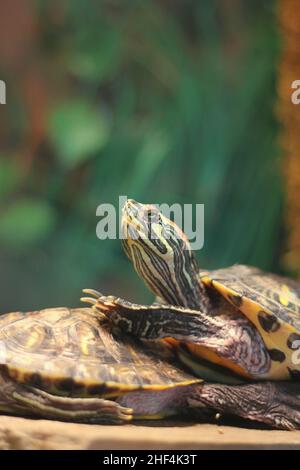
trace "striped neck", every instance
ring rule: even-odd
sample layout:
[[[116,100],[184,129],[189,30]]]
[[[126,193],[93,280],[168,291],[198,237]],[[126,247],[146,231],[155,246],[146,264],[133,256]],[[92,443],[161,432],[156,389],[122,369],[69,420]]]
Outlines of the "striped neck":
[[[196,260],[191,250],[189,242],[186,236],[173,222],[162,215],[156,207],[143,205],[129,200],[123,210],[122,226],[123,234],[123,244],[126,254],[132,262],[136,271],[152,292],[168,304],[196,309],[206,312],[209,306],[209,299],[204,286],[199,279],[199,272]]]

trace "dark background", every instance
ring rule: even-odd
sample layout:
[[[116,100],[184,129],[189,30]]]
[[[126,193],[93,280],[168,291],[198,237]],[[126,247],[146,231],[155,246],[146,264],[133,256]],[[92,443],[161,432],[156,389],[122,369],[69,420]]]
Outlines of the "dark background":
[[[1,3],[0,52],[0,78],[7,83],[7,105],[1,105],[0,126],[0,311],[35,309],[62,305],[77,306],[82,287],[91,287],[139,301],[151,298],[123,253],[119,240],[99,241],[96,237],[96,207],[103,202],[117,205],[119,195],[126,195],[143,203],[205,203],[205,247],[197,253],[201,267],[216,268],[235,263],[246,263],[277,272],[285,272],[282,261],[285,244],[283,158],[278,141],[279,126],[274,111],[277,98],[276,82],[281,40],[277,20],[276,2],[257,0],[184,0],[38,1],[6,0]]]

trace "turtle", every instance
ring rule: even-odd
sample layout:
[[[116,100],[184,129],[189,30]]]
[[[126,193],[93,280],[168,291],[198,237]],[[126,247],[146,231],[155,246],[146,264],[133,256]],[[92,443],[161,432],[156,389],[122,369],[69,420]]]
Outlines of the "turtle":
[[[114,296],[106,296],[94,290],[84,289],[90,296],[82,299],[91,303],[95,309],[105,313],[112,323],[123,331],[141,339],[152,340],[165,340],[176,348],[179,359],[197,375],[206,380],[215,380],[214,369],[203,378],[203,370],[198,368],[200,358],[231,371],[231,377],[242,381],[281,381],[298,380],[300,376],[300,285],[294,280],[261,271],[257,268],[241,265],[210,271],[199,270],[196,259],[186,235],[175,223],[161,213],[155,205],[139,203],[130,199],[124,204],[122,219],[122,240],[125,252],[133,264],[136,271],[157,298],[153,305],[139,305]],[[224,384],[230,384],[227,374]]]
[[[117,331],[113,332],[105,317],[88,308],[76,308],[72,309],[61,307],[24,313],[14,312],[0,315],[0,412],[22,415],[29,415],[66,421],[98,423],[118,423],[130,421],[133,417],[133,409],[118,404],[117,399],[128,393],[146,391],[163,393],[162,400],[165,405],[158,405],[159,399],[154,402],[149,398],[149,407],[145,407],[146,417],[154,419],[176,413],[176,401],[167,397],[174,397],[173,389],[178,390],[178,396],[184,395],[181,390],[189,390],[190,385],[197,384],[201,381],[177,366],[171,349],[165,344],[142,345],[139,341],[123,334],[121,339]]]
[[[120,331],[95,309],[59,307],[24,313],[17,311],[0,316],[0,412],[29,417],[44,418],[70,422],[113,424],[127,423],[135,419],[160,419],[175,415],[180,415],[201,421],[215,421],[217,412],[221,411],[227,414],[262,422],[281,429],[294,429],[300,426],[300,383],[272,382],[229,385],[205,382],[179,365],[173,346],[164,341],[145,342]]]
[[[112,296],[103,297],[97,291],[87,290],[93,296],[87,299],[93,308],[56,308],[24,313],[18,311],[0,316],[0,412],[70,421],[93,423],[123,423],[135,419],[157,419],[176,414],[191,415],[199,420],[212,418],[218,412],[262,422],[280,429],[294,429],[300,427],[300,382],[274,381],[248,382],[221,362],[203,354],[194,353],[193,347],[198,348],[197,340],[203,331],[203,315],[187,306],[176,307],[176,303],[183,303],[184,297],[179,296],[174,305],[164,304],[171,294],[162,292],[162,277],[159,283],[161,289],[153,289],[159,296],[154,306],[138,306]],[[194,287],[184,281],[186,290],[190,298],[186,303],[196,303],[197,295],[207,310],[207,319],[214,318],[213,312],[209,309],[212,301],[217,306],[219,301],[205,293],[205,288],[197,278],[192,280]],[[190,253],[188,258],[179,256],[178,261],[184,265],[184,272],[195,266]],[[124,211],[124,227],[132,228],[131,223],[127,224],[127,216],[136,203],[129,202]],[[138,271],[142,272],[139,255],[137,251],[134,258]],[[185,354],[197,358],[191,368],[191,362],[182,360]],[[129,254],[129,245],[133,242],[134,229],[130,238],[123,243]],[[156,283],[156,278],[149,277],[147,271],[146,276],[149,283]],[[220,314],[215,313],[215,325],[219,325]],[[163,266],[158,258],[153,260],[155,266]],[[159,250],[164,253],[163,242],[159,240]],[[168,290],[173,281],[170,276],[167,280]],[[234,318],[234,314],[227,309],[227,316]],[[180,353],[188,345],[192,350]],[[144,207],[137,206],[139,215]],[[241,328],[241,319],[235,323]],[[213,379],[204,381],[201,376]],[[176,263],[176,275],[180,271]],[[169,222],[169,227],[177,227]],[[239,337],[239,342],[243,343],[243,338]]]

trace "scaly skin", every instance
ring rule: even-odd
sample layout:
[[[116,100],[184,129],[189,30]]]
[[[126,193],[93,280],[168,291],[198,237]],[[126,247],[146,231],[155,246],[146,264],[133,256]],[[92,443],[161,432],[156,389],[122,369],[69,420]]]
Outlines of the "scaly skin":
[[[114,401],[97,398],[77,398],[54,395],[34,387],[15,382],[0,371],[0,410],[5,413],[67,421],[94,423],[105,423],[119,424],[123,422],[129,422],[132,418],[132,410],[122,406]]]
[[[300,428],[300,383],[294,382],[260,382],[250,384],[229,386],[217,384],[205,384],[200,389],[199,385],[188,398],[188,405],[192,407],[196,406],[199,401],[204,405],[211,407],[219,412],[231,415],[236,415],[250,420],[264,423],[278,429],[292,430]]]

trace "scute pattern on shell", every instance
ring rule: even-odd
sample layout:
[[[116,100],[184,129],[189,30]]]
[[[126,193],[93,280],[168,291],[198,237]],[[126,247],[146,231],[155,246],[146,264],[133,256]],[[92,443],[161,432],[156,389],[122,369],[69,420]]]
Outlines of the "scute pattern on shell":
[[[263,272],[258,269],[242,265],[235,265],[228,268],[199,274],[202,276],[207,276],[213,281],[219,282],[227,288],[234,290],[241,296],[251,299],[261,305],[262,310],[265,308],[273,313],[278,319],[291,325],[300,331],[300,287],[298,283],[290,279]]]
[[[212,288],[248,318],[258,330],[268,350],[272,362],[269,370],[261,379],[283,380],[297,377],[295,373],[291,375],[290,370],[296,370],[300,372],[299,363],[295,361],[294,351],[299,348],[300,320],[300,287],[298,283],[286,278],[262,272],[259,269],[241,265],[236,265],[228,268],[199,274],[203,283]]]
[[[168,362],[164,357],[170,355],[167,350],[161,356],[161,350],[156,355],[154,350],[149,351],[145,345],[125,337],[115,339],[108,326],[100,316],[91,309],[87,308],[70,309],[66,308],[53,308],[24,314],[17,312],[0,316],[0,340],[5,346],[6,357],[4,363],[0,365],[2,371],[18,381],[34,385],[47,390],[55,389],[56,393],[67,394],[72,396],[116,394],[123,391],[145,388],[152,389],[160,389],[197,382],[195,378],[174,365],[170,356]]]

